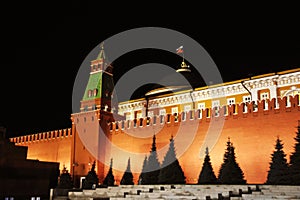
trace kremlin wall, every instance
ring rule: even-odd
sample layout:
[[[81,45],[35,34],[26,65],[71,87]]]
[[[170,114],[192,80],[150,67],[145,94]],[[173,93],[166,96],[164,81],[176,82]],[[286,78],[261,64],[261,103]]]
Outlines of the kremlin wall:
[[[41,161],[59,162],[61,171],[65,165],[72,175],[76,186],[80,186],[80,178],[85,176],[91,168],[91,164],[96,160],[96,170],[101,184],[108,170],[111,157],[113,161],[113,172],[118,185],[127,165],[128,158],[130,158],[135,183],[137,184],[145,155],[149,155],[153,135],[156,135],[157,152],[161,163],[168,148],[170,137],[174,138],[177,157],[186,177],[186,182],[192,184],[196,183],[203,163],[204,155],[204,149],[208,147],[214,171],[217,176],[218,174],[226,147],[228,136],[235,147],[236,159],[244,173],[248,184],[260,184],[265,182],[269,168],[269,163],[278,135],[284,144],[284,151],[289,162],[289,156],[293,150],[295,133],[300,119],[300,68],[281,72],[266,74],[245,79],[186,91],[181,91],[163,95],[157,95],[148,99],[140,99],[119,103],[118,108],[114,110],[111,102],[113,67],[107,62],[103,48],[97,58],[91,62],[90,78],[81,102],[80,112],[71,114],[72,128],[32,134],[9,139],[17,145],[28,147],[27,159],[37,159]]]

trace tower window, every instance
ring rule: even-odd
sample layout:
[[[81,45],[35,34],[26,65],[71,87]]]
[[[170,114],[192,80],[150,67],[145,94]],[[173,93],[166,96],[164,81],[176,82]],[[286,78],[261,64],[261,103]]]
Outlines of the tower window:
[[[84,111],[88,111],[88,106],[85,106],[84,109]]]
[[[92,91],[90,90],[88,90],[88,97],[91,97],[92,95]]]
[[[93,94],[93,96],[97,96],[98,92],[98,89],[94,89]]]

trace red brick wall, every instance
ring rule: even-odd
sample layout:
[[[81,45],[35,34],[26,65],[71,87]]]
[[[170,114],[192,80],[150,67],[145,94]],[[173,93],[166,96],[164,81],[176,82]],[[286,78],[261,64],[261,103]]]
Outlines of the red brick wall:
[[[80,165],[74,168],[75,172],[78,176],[84,176],[89,170],[89,163],[95,159],[93,153],[89,152],[89,148],[95,148],[98,140],[97,133],[99,121],[111,143],[99,144],[99,156],[103,156],[106,166],[102,166],[102,162],[97,162],[97,170],[101,182],[108,171],[108,165],[111,157],[114,161],[114,175],[118,184],[126,167],[128,158],[131,157],[131,166],[134,173],[134,181],[137,183],[139,173],[141,169],[145,153],[149,153],[151,146],[153,134],[156,134],[158,154],[161,163],[168,148],[169,140],[172,134],[174,137],[179,161],[184,171],[188,183],[196,183],[203,163],[203,154],[205,147],[203,143],[209,129],[210,129],[210,140],[205,142],[210,148],[211,161],[216,175],[223,160],[223,156],[225,151],[227,138],[230,137],[236,149],[236,158],[245,175],[248,183],[264,183],[266,179],[271,153],[273,152],[276,138],[280,136],[284,144],[284,150],[289,161],[289,156],[293,149],[296,127],[300,118],[300,109],[298,96],[291,99],[291,108],[286,108],[286,98],[278,100],[280,108],[275,108],[274,100],[268,102],[268,110],[263,109],[263,102],[258,103],[258,112],[253,112],[251,103],[247,113],[243,113],[242,105],[237,106],[237,113],[234,113],[233,107],[228,107],[227,116],[223,116],[224,110],[220,110],[220,117],[212,117],[213,112],[209,110],[210,118],[206,118],[206,111],[203,111],[202,119],[197,119],[197,113],[195,113],[195,119],[191,120],[187,114],[186,121],[180,122],[181,118],[179,114],[179,122],[174,122],[174,118],[172,115],[169,123],[165,123],[161,125],[157,117],[157,125],[146,125],[146,120],[143,120],[143,126],[133,127],[133,122],[128,130],[126,122],[125,127],[122,131],[120,123],[118,131],[115,124],[106,124],[105,119],[97,118],[102,114],[93,113],[85,114],[83,113],[77,116],[80,122],[84,121],[84,117],[87,117],[87,124],[76,127],[79,129],[86,129],[84,134],[89,134],[91,140],[94,141],[93,147],[87,147],[81,140],[73,126],[73,136],[63,137],[51,137],[47,139],[40,139],[35,141],[19,142],[28,136],[10,139],[19,145],[28,146],[28,158],[48,161],[61,162],[60,169],[62,169],[62,163],[72,172],[72,153],[75,152],[75,162]],[[75,136],[75,151],[73,150],[74,146],[71,139]],[[223,128],[218,122],[221,122],[224,118],[224,124]],[[95,117],[93,122],[89,122],[92,116]],[[137,159],[133,153],[141,155]],[[222,131],[218,136],[218,130]]]
[[[270,156],[274,149],[275,141],[278,135],[282,140],[284,145],[284,150],[288,158],[293,149],[296,127],[300,118],[300,109],[298,95],[291,100],[291,107],[286,109],[285,104],[286,98],[278,101],[280,108],[274,109],[274,100],[268,102],[270,107],[267,111],[263,109],[263,101],[258,104],[258,111],[254,113],[249,104],[248,113],[243,113],[242,105],[238,106],[236,115],[233,112],[233,107],[228,107],[228,116],[225,116],[224,123],[221,133],[218,138],[217,129],[220,128],[217,122],[221,122],[222,117],[214,117],[190,120],[188,114],[184,122],[175,123],[172,115],[170,124],[146,126],[145,121],[142,128],[138,124],[135,129],[132,125],[129,129],[121,130],[119,124],[119,130],[115,130],[115,124],[111,132],[112,136],[112,143],[125,151],[122,152],[113,150],[111,156],[115,158],[114,167],[120,171],[120,173],[116,172],[115,177],[119,181],[126,167],[127,159],[132,155],[128,152],[143,153],[149,153],[151,146],[153,133],[156,133],[157,144],[160,163],[162,161],[166,151],[159,152],[165,146],[167,149],[171,134],[175,139],[175,148],[182,149],[186,142],[192,141],[192,143],[178,159],[184,171],[188,183],[196,183],[203,163],[203,156],[200,155],[200,151],[211,121],[212,125],[210,134],[216,134],[212,138],[211,144],[213,144],[214,137],[217,137],[217,142],[210,151],[211,161],[216,175],[218,175],[219,168],[223,160],[223,156],[226,148],[226,142],[229,136],[236,150],[236,158],[245,175],[248,183],[264,183],[266,180],[267,172],[269,168]],[[133,172],[139,171],[142,166],[143,155],[136,161],[131,158]],[[198,126],[195,137],[193,135],[194,129]],[[138,172],[134,180],[137,182],[138,178]],[[225,112],[221,109],[220,114]],[[202,114],[206,117],[206,112]]]

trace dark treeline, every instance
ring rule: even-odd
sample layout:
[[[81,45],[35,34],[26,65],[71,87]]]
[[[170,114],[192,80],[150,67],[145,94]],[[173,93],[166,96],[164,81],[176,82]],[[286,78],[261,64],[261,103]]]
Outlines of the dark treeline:
[[[171,137],[168,150],[161,164],[159,162],[156,150],[156,138],[154,134],[152,145],[149,156],[145,156],[142,166],[142,170],[138,180],[138,184],[186,184],[186,178],[177,158],[173,136]],[[275,145],[275,149],[271,155],[271,159],[270,166],[265,184],[278,185],[300,185],[300,120],[296,133],[294,150],[290,157],[289,163],[287,162],[286,155],[283,150],[283,143],[278,136]],[[197,184],[246,184],[247,182],[244,177],[244,174],[236,160],[235,149],[229,137],[228,140],[223,158],[223,162],[220,167],[218,176],[215,175],[211,162],[208,148],[206,149],[206,153],[202,167],[200,171]],[[83,189],[91,189],[99,186],[98,183],[98,178],[95,171],[95,162],[94,162],[90,171],[89,171],[83,184]],[[134,185],[130,164],[130,157],[128,160],[127,167],[120,182],[121,185]],[[58,184],[58,188],[72,188],[72,183],[70,175],[65,168],[60,177],[60,183]],[[103,186],[115,186],[115,181],[112,169],[113,167],[113,161],[111,158],[110,168],[103,182]]]

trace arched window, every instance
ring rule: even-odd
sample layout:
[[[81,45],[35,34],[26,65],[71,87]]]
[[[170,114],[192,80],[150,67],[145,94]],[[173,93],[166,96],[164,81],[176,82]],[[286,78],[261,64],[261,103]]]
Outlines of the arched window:
[[[91,97],[92,95],[92,91],[90,90],[88,90],[88,97]]]
[[[93,96],[97,96],[98,90],[99,89],[94,89],[93,92]]]

